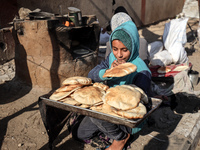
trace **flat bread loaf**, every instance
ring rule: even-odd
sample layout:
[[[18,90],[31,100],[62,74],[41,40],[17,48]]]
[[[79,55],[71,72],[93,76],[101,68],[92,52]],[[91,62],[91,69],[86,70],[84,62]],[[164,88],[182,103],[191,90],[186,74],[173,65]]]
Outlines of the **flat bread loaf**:
[[[171,71],[171,68],[168,66],[163,66],[159,68],[158,68],[157,72],[160,73],[167,73]]]
[[[138,106],[141,97],[141,93],[133,88],[131,88],[123,86],[118,86],[110,88],[109,88],[106,93],[105,98],[105,103],[109,104],[111,106],[121,110],[127,110],[132,109]]]
[[[73,99],[74,98],[77,101],[83,104],[92,105],[100,102],[103,101],[103,97],[105,96],[105,91],[97,87],[91,86],[88,86],[81,88],[77,90],[71,95]]]
[[[107,77],[120,77],[125,76],[132,73],[136,71],[137,68],[136,65],[133,64],[129,62],[125,63],[124,63],[110,69],[105,72],[103,76],[104,78]]]
[[[73,76],[75,77],[70,77],[66,79],[61,83],[64,85],[72,85],[76,84],[89,85],[93,82],[92,81],[90,78],[79,76]]]
[[[90,105],[82,104],[81,103],[80,107],[85,108],[90,108]]]
[[[109,86],[106,85],[102,83],[95,82],[93,85],[95,87],[97,87],[103,89],[104,91],[108,91],[106,90],[109,89]]]
[[[68,92],[78,87],[82,87],[84,85],[80,84],[75,84],[73,85],[64,85],[57,89],[56,92]]]
[[[78,87],[68,92],[57,92],[55,91],[49,98],[49,99],[54,100],[60,100],[68,96],[75,91],[81,87]]]
[[[103,104],[95,106],[93,106],[89,109],[98,111],[102,112],[104,111],[105,112],[112,112],[111,106],[107,104],[103,103]]]
[[[72,105],[79,105],[79,103],[72,98],[68,97],[63,99],[62,98],[61,102]]]
[[[122,117],[113,112],[111,106],[107,104],[104,103],[104,104],[96,106],[93,106],[89,109],[93,110],[107,114],[114,116],[120,117]]]
[[[180,66],[176,67],[173,71],[183,71],[189,69],[189,66],[185,65],[184,66]]]
[[[146,105],[148,102],[148,98],[144,91],[140,88],[137,86],[133,84],[129,84],[131,85],[120,85],[128,88],[133,88],[141,93],[141,101],[143,101]]]
[[[140,104],[135,108],[130,110],[123,111],[125,110],[118,110],[114,108],[112,108],[113,112],[125,118],[132,119],[136,119],[143,118],[144,116],[147,112],[146,108],[142,103],[138,103]]]

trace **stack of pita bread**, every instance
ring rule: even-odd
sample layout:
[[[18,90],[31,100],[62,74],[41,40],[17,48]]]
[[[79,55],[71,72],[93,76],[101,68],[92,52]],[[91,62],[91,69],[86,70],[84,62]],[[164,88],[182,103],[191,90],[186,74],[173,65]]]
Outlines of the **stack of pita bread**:
[[[108,89],[103,100],[104,103],[101,105],[91,107],[90,109],[105,113],[116,116],[131,119],[137,119],[145,117],[143,116],[147,113],[146,106],[145,108],[144,104],[148,103],[148,98],[142,89],[141,89],[135,85],[118,85],[120,86],[113,87]]]
[[[66,79],[62,82],[62,86],[55,91],[49,98],[49,99],[59,101],[65,103],[82,107],[87,108],[88,108],[92,105],[103,103],[103,98],[105,95],[106,90],[109,88],[108,86],[101,83],[96,83],[92,84],[92,80],[90,78],[79,76],[74,76],[76,77],[71,77]]]
[[[103,104],[98,106],[94,106],[89,109],[95,110],[101,112],[107,113],[111,115],[118,116],[130,119],[134,119],[143,118],[144,116],[147,112],[146,107],[142,104],[147,104],[148,102],[148,98],[144,91],[135,85],[120,85],[115,87],[109,88],[106,92],[105,96],[103,99]],[[137,68],[134,64],[127,62],[107,70],[103,76],[104,78],[107,77],[120,77],[125,76],[134,72],[138,69]]]
[[[55,91],[49,98],[49,99],[58,101],[69,104],[91,109],[97,111],[109,114],[115,116],[131,119],[135,119],[142,118],[147,112],[146,108],[143,104],[148,103],[148,98],[142,89],[134,85],[121,85],[114,87],[110,88],[106,85],[102,83],[92,83],[92,80],[90,78],[79,76],[71,77],[63,81],[62,86]],[[125,63],[108,70],[104,75],[104,77],[119,77],[124,76],[136,71],[137,67],[131,63]]]

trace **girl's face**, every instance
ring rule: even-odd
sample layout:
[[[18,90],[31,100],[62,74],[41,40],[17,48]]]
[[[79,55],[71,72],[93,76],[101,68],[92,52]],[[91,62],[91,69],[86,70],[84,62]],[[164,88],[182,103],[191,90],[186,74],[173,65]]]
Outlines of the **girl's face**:
[[[130,52],[120,40],[113,40],[112,43],[112,49],[114,56],[118,59],[116,60],[120,63],[127,62],[127,61],[129,58],[131,54]]]

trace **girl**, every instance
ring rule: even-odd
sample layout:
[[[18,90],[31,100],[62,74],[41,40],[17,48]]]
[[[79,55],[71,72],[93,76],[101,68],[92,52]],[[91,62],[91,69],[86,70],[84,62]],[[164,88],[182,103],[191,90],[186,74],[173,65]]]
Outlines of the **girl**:
[[[113,87],[118,85],[129,84],[134,84],[142,89],[148,96],[151,83],[151,73],[150,71],[144,62],[139,56],[139,35],[136,27],[133,21],[127,21],[115,29],[112,33],[109,40],[112,51],[107,57],[105,61],[103,61],[89,72],[88,77],[92,79],[95,82],[102,82],[106,81],[109,87]],[[93,138],[97,133],[102,132],[107,136],[113,140],[113,143],[105,150],[122,150],[128,139],[129,139],[130,135],[135,133],[134,129],[121,125],[114,124],[106,121],[86,116],[82,121],[79,126],[77,130],[77,137],[82,140],[87,140]],[[105,78],[102,77],[107,70],[114,67],[119,66],[117,65],[128,62],[131,62],[137,66],[137,70],[135,72],[123,77],[119,77]]]

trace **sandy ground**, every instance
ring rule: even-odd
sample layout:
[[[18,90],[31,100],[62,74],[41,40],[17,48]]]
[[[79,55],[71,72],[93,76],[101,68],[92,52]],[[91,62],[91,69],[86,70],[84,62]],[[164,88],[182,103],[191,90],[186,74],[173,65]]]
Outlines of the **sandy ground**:
[[[45,128],[41,119],[40,113],[38,109],[39,107],[37,101],[38,101],[38,97],[49,92],[49,89],[44,89],[32,88],[27,86],[13,78],[11,81],[4,82],[0,84],[0,131],[0,149],[5,150],[11,150],[15,149],[24,150],[34,150],[39,149],[44,150],[48,149],[48,136]],[[177,107],[171,103],[171,105],[162,105],[152,116],[153,120],[149,122],[149,124],[145,126],[144,130],[135,136],[133,141],[131,145],[131,149],[166,149],[169,143],[168,136],[173,132],[181,118],[185,111],[186,112],[193,113],[198,111],[200,105],[197,98],[193,97],[188,97],[181,101],[181,95],[177,95],[176,99],[176,103],[178,103],[180,107]],[[71,136],[68,132],[65,125],[62,131],[53,144],[55,150],[95,150],[91,145],[83,144],[71,138]],[[187,43],[185,47],[188,54],[189,60],[193,65],[193,70],[200,72],[199,63],[200,65],[200,55],[199,42],[195,40],[189,27],[187,25],[187,34],[190,39]],[[139,30],[139,34],[146,39],[149,43],[158,40],[162,40],[162,37],[166,20]],[[197,19],[192,19],[188,21],[195,35],[199,24]],[[193,88],[196,90],[200,90],[200,84],[199,84]],[[189,105],[191,98],[193,102],[193,105]],[[158,120],[154,119],[158,117]],[[183,106],[188,106],[187,108]]]

